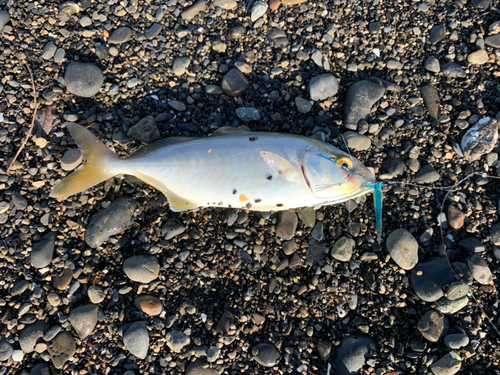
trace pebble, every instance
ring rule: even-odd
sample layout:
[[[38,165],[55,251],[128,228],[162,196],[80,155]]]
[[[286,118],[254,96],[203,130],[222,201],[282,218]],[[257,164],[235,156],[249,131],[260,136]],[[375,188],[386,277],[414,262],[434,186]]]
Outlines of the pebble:
[[[345,99],[343,117],[343,124],[350,129],[355,129],[360,120],[366,120],[370,114],[372,106],[379,100],[380,100],[385,93],[385,88],[378,84],[364,80],[355,83],[349,87]]]
[[[295,241],[289,240],[291,241],[284,241],[282,245],[283,246],[283,250],[286,256],[287,255],[292,255],[297,249],[297,244]]]
[[[82,340],[88,336],[91,335],[97,323],[98,317],[98,306],[91,304],[86,304],[73,309],[70,313],[69,317],[69,321],[78,335]]]
[[[387,238],[386,243],[387,249],[391,257],[397,265],[405,270],[410,270],[414,268],[418,262],[418,243],[411,233],[405,229],[399,228],[390,233],[390,234]]]
[[[442,66],[442,71],[444,75],[450,78],[465,78],[467,75],[463,68],[458,65],[458,64],[451,62],[447,63]]]
[[[89,63],[72,62],[67,66],[64,78],[66,85],[66,87],[71,94],[78,96],[87,98],[92,97],[99,92],[104,82],[104,76],[101,70],[96,65]]]
[[[280,211],[278,215],[278,223],[276,226],[276,235],[283,240],[290,240],[294,237],[295,233],[298,223],[298,219],[297,214],[293,211]]]
[[[219,347],[215,346],[210,346],[212,347],[208,348],[206,355],[207,357],[207,361],[211,363],[216,362],[219,358],[221,350]]]
[[[453,352],[450,352],[434,363],[429,367],[434,375],[454,375],[460,370],[461,366],[461,361],[458,356],[458,355]]]
[[[170,218],[165,224],[162,228],[162,235],[166,238],[164,239],[169,240],[185,232],[186,228],[184,224],[177,219],[175,218]]]
[[[316,350],[317,350],[321,360],[324,361],[328,361],[331,355],[332,343],[333,342],[329,341],[319,340],[319,341],[316,345]]]
[[[471,53],[467,56],[467,61],[471,63],[472,64],[478,65],[482,65],[486,63],[489,59],[488,53],[483,49],[480,49],[476,51]]]
[[[439,73],[441,70],[439,59],[434,56],[430,55],[426,60],[424,64],[425,69],[428,71],[435,73]]]
[[[485,38],[485,44],[494,48],[500,49],[500,34],[494,34],[496,35],[492,35]]]
[[[446,34],[446,29],[444,25],[437,25],[433,26],[429,33],[429,43],[434,44],[436,44],[445,38]]]
[[[126,259],[123,264],[123,269],[126,275],[130,280],[146,284],[154,280],[158,277],[160,270],[160,265],[156,257],[149,255],[137,255]]]
[[[313,101],[322,101],[332,97],[336,95],[338,91],[338,81],[333,75],[329,74],[324,74],[315,77],[311,79],[307,88],[309,95]]]
[[[155,120],[154,116],[146,116],[140,120],[127,131],[127,136],[145,144],[148,144],[156,140],[160,139],[160,133]]]
[[[303,114],[310,112],[312,108],[312,106],[311,102],[301,97],[296,97],[295,100],[295,104],[299,113],[305,113]]]
[[[242,95],[246,91],[247,91],[250,85],[249,82],[239,69],[233,68],[225,75],[222,81],[221,86],[225,94],[229,96],[238,96]]]
[[[368,136],[364,135],[351,131],[346,131],[343,135],[349,149],[352,149],[357,151],[361,151],[368,150],[371,146],[371,140]]]
[[[351,259],[353,250],[355,246],[355,241],[349,237],[343,236],[338,239],[334,244],[332,248],[331,253],[332,257],[337,260],[343,262],[347,262]]]
[[[44,333],[43,338],[43,340],[47,342],[51,341],[62,331],[62,327],[58,325],[52,327]]]
[[[419,298],[427,302],[434,302],[444,296],[443,288],[455,280],[454,276],[445,257],[435,257],[426,261],[420,262],[411,270],[411,282],[413,289]]]
[[[0,362],[7,361],[12,355],[14,349],[13,348],[11,344],[4,340],[0,342]]]
[[[168,103],[170,107],[177,111],[182,112],[184,112],[187,108],[185,104],[179,101],[174,100],[170,100]]]
[[[402,175],[405,171],[405,164],[403,159],[399,157],[394,157],[392,156],[386,159],[385,159],[382,165],[383,170],[387,173],[388,177],[391,178],[396,177]],[[379,178],[382,179],[381,175],[379,175]]]
[[[467,296],[452,301],[450,300],[444,300],[436,301],[436,307],[435,305],[436,310],[437,310],[444,314],[454,314],[459,311],[463,309],[468,304],[469,300]]]
[[[28,325],[20,332],[19,337],[19,344],[21,349],[23,353],[31,353],[34,351],[37,340],[43,337],[45,332],[50,327],[45,322],[41,321],[36,321],[35,323]]]
[[[319,222],[314,228],[311,233],[312,238],[319,242],[323,240],[324,234],[324,227],[323,223]]]
[[[182,19],[188,21],[192,20],[195,17],[200,13],[202,12],[206,12],[206,1],[204,0],[200,0],[184,11],[181,14]]]
[[[219,372],[207,366],[205,361],[200,360],[196,360],[196,361],[189,364],[186,370],[185,375],[219,375]]]
[[[266,343],[257,343],[251,350],[252,355],[254,360],[260,365],[264,367],[272,367],[276,365],[279,361],[280,357],[280,353],[274,345]]]
[[[439,173],[430,165],[424,165],[415,175],[415,182],[419,184],[429,184],[438,181],[441,177]]]
[[[480,120],[463,135],[461,142],[461,147],[465,160],[470,161],[479,160],[484,155],[492,152],[498,140],[498,123],[494,118],[487,117]]]
[[[298,216],[301,221],[305,227],[313,228],[315,226],[316,220],[316,215],[315,211],[313,207],[308,207],[298,211]],[[499,223],[499,227],[500,229],[500,225]]]
[[[461,281],[455,281],[449,285],[446,291],[446,298],[451,301],[459,299],[467,295],[469,291],[469,288],[467,284]]]
[[[457,230],[462,228],[463,227],[465,218],[465,214],[456,207],[454,206],[449,206],[447,212],[447,218],[449,226],[453,229]]]
[[[41,240],[34,244],[31,253],[31,263],[34,268],[40,269],[48,266],[52,261],[55,248],[55,240],[56,236],[55,232],[49,232],[42,237]]]
[[[183,348],[188,345],[189,345],[191,341],[189,337],[183,332],[178,330],[175,330],[168,332],[165,339],[166,339],[167,346],[175,353],[181,353]]]
[[[440,102],[438,93],[437,89],[431,86],[424,86],[420,90],[426,107],[429,113],[430,117],[434,119],[434,120],[438,120],[439,116],[439,110]]]
[[[471,3],[474,6],[480,10],[485,11],[486,11],[491,7],[493,0],[472,0]]]
[[[456,333],[454,334],[449,334],[444,337],[444,343],[448,348],[453,349],[459,349],[464,347],[468,345],[469,343],[469,339],[467,335],[463,333]]]
[[[122,233],[123,231],[133,223],[134,219],[133,215],[137,207],[137,202],[132,198],[127,196],[123,196],[116,199],[106,208],[93,215],[90,219],[86,229],[85,238],[86,244],[92,248],[100,246],[112,236]]]
[[[4,10],[0,10],[0,33],[2,32],[4,27],[10,20],[10,16],[8,11]]]
[[[236,109],[236,114],[242,121],[247,122],[258,121],[262,118],[258,110],[254,108],[248,107],[241,107]]]
[[[157,37],[160,33],[162,29],[162,25],[158,23],[154,23],[149,29],[146,34],[146,38],[151,39],[153,39]]]
[[[147,327],[145,323],[141,321],[130,324],[126,330],[123,335],[123,342],[128,351],[133,355],[138,358],[142,359],[146,358],[148,352],[149,346],[149,336]]]
[[[55,368],[59,369],[63,368],[64,364],[75,354],[76,350],[76,343],[73,337],[70,333],[66,332],[61,332],[55,337],[48,347],[48,351],[53,363]]]
[[[81,152],[80,149],[70,149],[66,151],[61,159],[60,164],[61,164],[61,168],[66,171],[71,171],[75,169],[81,164],[83,157]]]
[[[57,49],[57,47],[53,41],[51,41],[44,45],[41,57],[42,58],[45,60],[51,60],[54,56]]]
[[[213,5],[215,7],[219,7],[226,10],[232,10],[236,8],[238,3],[237,2],[236,0],[214,0]]]
[[[219,95],[224,93],[223,89],[219,86],[215,85],[207,85],[205,88],[206,93],[210,95]]]
[[[119,45],[127,42],[131,39],[132,35],[132,31],[129,27],[125,26],[124,27],[120,27],[113,31],[108,40],[109,45],[110,44],[115,44]]]
[[[253,6],[251,10],[251,21],[254,22],[263,16],[267,12],[268,6],[267,4],[260,1],[256,1]]]
[[[471,273],[473,278],[478,282],[483,285],[489,285],[492,281],[492,274],[485,260],[478,254],[474,254],[467,259],[467,264]]]
[[[100,287],[95,285],[91,285],[88,289],[87,293],[88,293],[89,300],[94,304],[98,304],[100,303],[104,300],[105,296],[104,290]]]
[[[437,342],[443,337],[447,334],[449,326],[448,321],[446,317],[440,313],[434,310],[431,310],[426,313],[419,319],[417,324],[417,328],[424,338],[431,342]]]
[[[323,244],[319,244],[315,243],[308,247],[306,255],[306,264],[312,266],[317,264],[325,259],[328,255],[328,250],[329,250],[327,246]]]
[[[458,243],[460,247],[470,253],[479,253],[484,252],[486,248],[485,247],[483,243],[477,238],[473,237],[466,237],[461,240]]]
[[[150,316],[156,316],[160,315],[163,310],[163,305],[161,301],[157,298],[153,296],[149,295],[138,295],[134,301],[134,305],[141,311],[145,313]]]
[[[189,57],[179,57],[173,60],[172,71],[175,75],[179,77],[183,75],[184,74],[191,63],[191,61]]]
[[[349,375],[357,373],[365,364],[367,359],[370,358],[372,352],[377,353],[377,347],[375,342],[371,337],[351,335],[350,336],[343,338],[339,346],[336,348],[333,362],[336,367],[335,375]]]
[[[66,290],[73,277],[73,273],[71,269],[65,268],[59,276],[53,278],[53,286],[57,289],[62,291]]]
[[[28,202],[24,196],[19,193],[21,192],[16,191],[12,191],[11,194],[12,202],[18,211],[22,211],[26,209],[28,205]]]
[[[21,350],[14,350],[12,354],[12,360],[15,362],[22,362],[24,357],[24,352]]]

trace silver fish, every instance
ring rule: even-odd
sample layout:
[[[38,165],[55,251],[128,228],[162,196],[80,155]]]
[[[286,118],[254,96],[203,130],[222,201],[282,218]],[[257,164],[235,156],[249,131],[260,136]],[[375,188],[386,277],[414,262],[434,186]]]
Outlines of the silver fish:
[[[260,211],[277,211],[312,206],[317,207],[343,202],[374,191],[378,238],[381,238],[382,184],[376,182],[374,174],[359,161],[348,154],[326,143],[313,139],[296,135],[276,133],[255,133],[232,128],[220,128],[213,137],[201,138],[175,137],[161,140],[147,146],[125,159],[120,158],[110,150],[87,129],[77,124],[69,123],[67,127],[81,150],[85,161],[77,170],[57,184],[51,192],[51,197],[64,198],[85,190],[107,179],[119,174],[133,175],[164,193],[173,211],[182,211],[205,207],[229,207]]]

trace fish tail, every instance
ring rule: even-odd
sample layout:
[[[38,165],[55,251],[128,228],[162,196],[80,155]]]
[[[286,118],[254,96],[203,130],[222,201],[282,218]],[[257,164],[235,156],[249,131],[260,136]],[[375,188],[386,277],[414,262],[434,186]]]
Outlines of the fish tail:
[[[74,123],[68,123],[67,127],[73,138],[81,151],[83,159],[83,163],[79,166],[77,170],[57,184],[50,193],[50,197],[57,198],[64,198],[83,191],[104,181],[120,173],[112,164],[121,159],[109,149],[94,135],[89,130],[84,127]]]

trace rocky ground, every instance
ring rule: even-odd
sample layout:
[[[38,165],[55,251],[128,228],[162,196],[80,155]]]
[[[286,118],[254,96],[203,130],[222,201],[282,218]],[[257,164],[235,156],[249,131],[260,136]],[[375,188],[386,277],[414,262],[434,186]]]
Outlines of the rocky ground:
[[[2,0],[0,4],[0,271],[0,374],[273,374],[499,374],[500,362],[498,278],[500,271],[499,181],[480,175],[498,176],[498,125],[500,102],[500,14],[497,1],[331,1],[279,0],[261,1],[213,0],[160,2],[103,0],[68,2]],[[342,134],[352,152],[386,182],[383,243],[376,243],[374,211],[371,196],[336,206],[276,214],[215,209],[173,214],[161,193],[129,176],[120,176],[63,201],[49,198],[50,189],[82,161],[65,126],[67,121],[85,125],[118,154],[125,157],[145,143],[171,136],[208,136],[220,127],[245,125],[255,131],[288,132],[322,139],[343,148]],[[29,129],[35,106],[28,67],[32,68],[37,94],[36,123],[25,147],[7,172]],[[390,183],[400,181],[435,187],[451,185],[478,171],[446,197],[444,191]]]

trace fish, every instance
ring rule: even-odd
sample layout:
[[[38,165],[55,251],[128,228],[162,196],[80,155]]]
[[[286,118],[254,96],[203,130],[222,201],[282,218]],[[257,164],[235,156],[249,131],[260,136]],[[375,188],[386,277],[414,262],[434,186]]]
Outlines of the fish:
[[[382,232],[382,183],[376,181],[374,173],[351,155],[327,143],[315,139],[293,134],[254,132],[239,128],[224,127],[217,130],[213,136],[201,138],[179,137],[165,138],[145,146],[126,158],[120,158],[102,142],[88,129],[75,123],[67,123],[67,128],[82,153],[83,163],[71,174],[56,184],[49,195],[53,198],[65,198],[86,190],[110,178],[120,174],[132,175],[162,192],[166,196],[171,210],[177,212],[207,207],[220,207],[244,209],[263,212],[289,210],[305,207],[318,207],[340,203],[373,192],[375,205],[377,238],[380,243]]]

